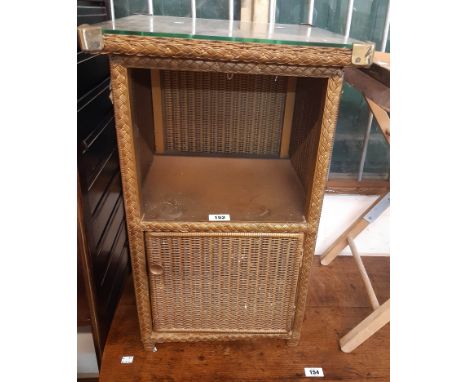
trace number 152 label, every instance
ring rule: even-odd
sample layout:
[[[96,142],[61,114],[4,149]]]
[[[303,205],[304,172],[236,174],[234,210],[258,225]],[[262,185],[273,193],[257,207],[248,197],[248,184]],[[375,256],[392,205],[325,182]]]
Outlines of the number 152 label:
[[[228,214],[209,214],[209,221],[230,221],[230,215]]]

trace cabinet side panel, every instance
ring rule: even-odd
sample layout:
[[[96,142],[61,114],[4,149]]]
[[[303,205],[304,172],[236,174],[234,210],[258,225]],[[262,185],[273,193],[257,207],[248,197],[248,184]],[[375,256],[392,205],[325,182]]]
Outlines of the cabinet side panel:
[[[313,169],[315,165],[322,115],[327,83],[327,80],[322,78],[299,78],[297,84],[290,145],[289,152],[291,158],[291,162],[306,190],[311,183],[311,176],[313,176]]]
[[[305,236],[303,259],[302,265],[299,277],[296,305],[296,313],[293,326],[293,331],[291,345],[295,344],[299,341],[300,333],[304,317],[309,282],[309,278],[315,247],[324,193],[326,184],[333,145],[340,98],[343,80],[342,72],[341,74],[330,77],[328,81],[320,131],[320,135],[314,168],[310,170],[314,174],[310,174],[311,184],[307,189],[309,190],[306,196],[306,219],[309,224],[309,231]]]
[[[134,139],[130,106],[128,76],[128,71],[126,67],[111,61],[111,74],[116,125],[122,181],[124,196],[127,225],[136,300],[141,336],[145,349],[151,350],[153,344],[151,338],[151,316],[149,298],[148,281],[146,275],[146,265],[143,233],[140,226],[140,193],[136,162]]]
[[[153,121],[153,113],[151,79],[151,75],[150,70],[142,69],[128,69],[129,79],[129,94],[130,104],[132,111],[132,117],[136,157],[139,175],[141,181],[145,178],[151,164],[155,150],[154,126]]]

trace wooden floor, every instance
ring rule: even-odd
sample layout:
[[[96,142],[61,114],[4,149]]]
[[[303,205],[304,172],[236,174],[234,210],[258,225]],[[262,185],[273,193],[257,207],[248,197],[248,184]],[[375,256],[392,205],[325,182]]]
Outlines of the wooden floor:
[[[352,353],[347,354],[340,351],[337,340],[372,312],[365,290],[352,257],[338,257],[329,267],[320,266],[318,256],[315,257],[308,298],[308,305],[300,343],[297,347],[288,347],[283,340],[267,340],[213,343],[175,343],[159,344],[157,353],[144,352],[140,340],[131,281],[127,286],[118,307],[105,348],[101,368],[100,382],[221,381],[226,382],[243,381],[310,381],[304,374],[304,367],[322,367],[325,377],[318,380],[335,381],[389,381],[390,357],[389,353],[390,329],[388,324]],[[363,259],[380,303],[389,298],[389,257],[364,257]],[[121,356],[134,355],[133,364],[120,364]]]

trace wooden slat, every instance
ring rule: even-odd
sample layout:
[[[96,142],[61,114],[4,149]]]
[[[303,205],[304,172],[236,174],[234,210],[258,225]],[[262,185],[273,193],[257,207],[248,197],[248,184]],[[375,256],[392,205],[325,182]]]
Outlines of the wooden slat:
[[[390,71],[390,53],[382,52],[378,52],[378,51],[374,53],[373,65],[376,65],[388,71]]]
[[[87,236],[90,248],[97,248],[101,241],[112,216],[112,212],[121,198],[121,180],[120,175],[117,171],[112,179],[103,196],[94,214],[90,220],[85,223],[89,224],[90,232]]]
[[[390,89],[390,53],[376,52],[375,51],[374,56],[373,64],[368,68],[361,68],[360,70],[381,83]]]
[[[326,251],[322,254],[321,259],[321,265],[329,265],[341,252],[347,245],[347,236],[350,235],[355,237],[365,229],[369,224],[369,223],[361,217],[353,223]]]
[[[386,111],[390,111],[390,88],[384,85],[384,84],[373,78],[361,70],[354,68],[345,68],[344,72],[345,76],[345,80],[351,85],[361,92],[364,96],[369,98],[379,105]]]
[[[163,117],[162,100],[160,84],[160,75],[159,70],[151,70],[152,95],[153,101],[153,117],[155,132],[155,143],[156,153],[164,153],[165,149],[164,144],[164,134]]]
[[[97,282],[102,276],[105,270],[105,268],[110,256],[114,242],[119,231],[120,226],[124,220],[124,208],[123,197],[119,198],[112,211],[104,232],[103,233],[103,237],[94,251],[93,265],[95,278]]]
[[[109,84],[109,80],[105,79],[103,82],[94,88],[89,90],[83,97],[78,100],[77,105],[77,137],[79,141],[82,141],[88,137],[96,127],[112,113],[112,104],[109,95],[110,89]]]
[[[330,194],[349,194],[372,195],[381,195],[387,193],[390,187],[389,180],[368,180],[358,181],[354,179],[329,179],[326,185],[326,192]]]
[[[365,267],[355,245],[353,238],[348,235],[347,240],[350,248],[358,269],[361,275],[361,277],[365,285],[368,296],[372,306],[375,311],[380,305],[368,275]]]
[[[100,321],[97,312],[98,308],[96,298],[96,285],[94,281],[91,262],[92,263],[89,246],[86,235],[86,231],[84,217],[83,204],[80,181],[80,177],[78,175],[77,180],[77,254],[79,262],[82,266],[81,270],[82,270],[81,276],[83,277],[84,287],[86,294],[86,298],[90,315],[90,320],[92,328],[93,339],[98,363],[100,365],[103,348],[105,339],[102,330]]]
[[[287,92],[285,103],[284,118],[283,123],[281,143],[280,156],[282,158],[287,158],[289,154],[289,150],[291,133],[292,126],[295,101],[296,77],[288,77]]]
[[[77,327],[87,326],[91,326],[91,316],[90,309],[87,297],[83,272],[83,268],[82,261],[78,253],[77,270]]]
[[[250,22],[252,21],[253,13],[253,9],[254,3],[253,5],[253,0],[245,0],[241,1],[241,6],[240,21],[243,22]]]
[[[115,276],[117,272],[116,271],[121,263],[120,259],[122,252],[122,248],[124,247],[126,239],[125,222],[122,221],[114,238],[113,239],[112,247],[107,257],[106,261],[99,277],[100,278],[95,280],[98,281],[99,288],[98,293],[100,298],[104,298],[110,294],[109,292],[112,281]]]
[[[253,5],[253,21],[259,23],[268,23],[269,13],[269,0],[253,0],[254,4]]]
[[[390,321],[390,299],[389,299],[348,333],[340,339],[341,350],[347,353],[352,351],[360,345]]]
[[[390,118],[387,112],[373,101],[367,97],[365,97],[370,109],[374,116],[388,144],[390,144]]]
[[[347,237],[355,237],[365,229],[370,223],[364,218],[371,209],[383,199],[387,195],[382,195],[352,224],[339,236],[321,256],[321,265],[329,265],[339,254],[348,244]]]
[[[86,189],[89,189],[91,186],[97,179],[106,165],[107,161],[115,150],[116,140],[115,129],[113,119],[111,122],[105,125],[105,126],[87,150],[79,154],[78,159],[78,164],[80,172],[83,174],[82,180]]]

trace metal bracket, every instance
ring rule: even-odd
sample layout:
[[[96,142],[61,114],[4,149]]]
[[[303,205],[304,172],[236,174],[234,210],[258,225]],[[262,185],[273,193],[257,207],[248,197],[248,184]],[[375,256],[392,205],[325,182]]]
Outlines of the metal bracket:
[[[103,44],[102,31],[101,27],[97,26],[87,25],[89,24],[83,24],[78,27],[78,31],[79,43],[82,51],[88,52],[92,52],[101,51],[103,48]]]
[[[373,59],[375,47],[375,44],[371,43],[364,44],[358,43],[354,43],[352,50],[352,64],[359,66],[369,66],[373,63]]]
[[[377,219],[390,205],[390,192],[389,192],[363,217],[367,222],[371,223]]]

